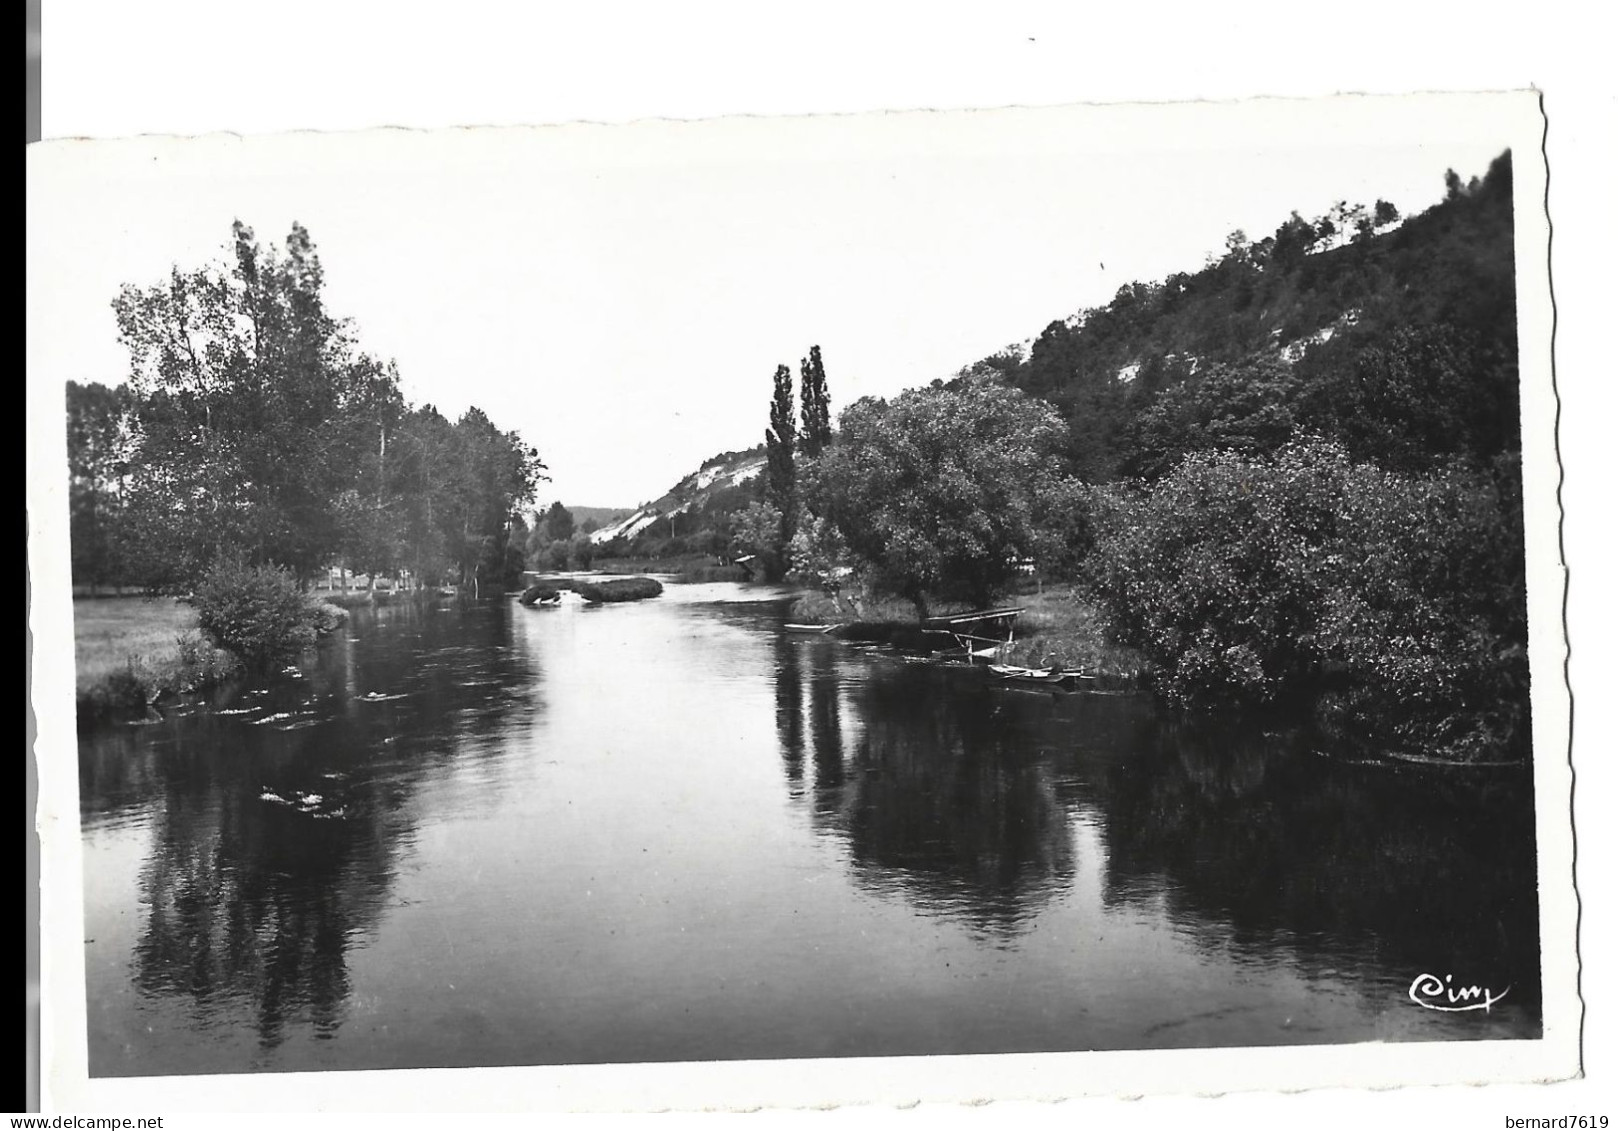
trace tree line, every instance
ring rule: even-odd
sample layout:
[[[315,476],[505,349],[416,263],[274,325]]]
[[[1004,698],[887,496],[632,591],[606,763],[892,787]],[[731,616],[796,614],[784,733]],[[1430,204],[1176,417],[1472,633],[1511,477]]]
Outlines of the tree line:
[[[1049,327],[1026,358],[1007,350],[929,387],[850,405],[814,455],[790,426],[790,381],[778,370],[770,415],[768,513],[785,569],[832,589],[852,583],[909,600],[921,617],[939,600],[983,606],[1012,588],[1029,563],[1102,611],[1112,637],[1146,657],[1154,687],[1175,703],[1226,705],[1309,701],[1323,724],[1389,746],[1475,757],[1526,749],[1528,735],[1526,625],[1510,169],[1508,153],[1467,185],[1450,173],[1446,200],[1392,230],[1393,206],[1353,210],[1313,223],[1295,216],[1258,246],[1238,238],[1200,274],[1123,290],[1110,306]]]
[[[330,565],[418,585],[496,583],[522,567],[522,539],[512,537],[545,469],[536,451],[474,406],[452,422],[431,405],[411,406],[401,392],[396,366],[361,351],[351,325],[326,309],[322,266],[308,231],[295,223],[282,248],[263,244],[238,220],[226,262],[170,271],[161,283],[124,285],[113,304],[120,340],[131,357],[127,380],[116,385],[69,382],[66,396],[74,584],[188,592],[220,561],[287,569],[302,587]]]

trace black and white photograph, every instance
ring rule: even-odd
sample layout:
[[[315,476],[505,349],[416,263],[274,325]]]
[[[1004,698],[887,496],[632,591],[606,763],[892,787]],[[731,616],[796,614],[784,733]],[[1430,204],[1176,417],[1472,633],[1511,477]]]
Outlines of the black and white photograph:
[[[70,1096],[162,1078],[268,1097],[288,1073],[313,1092],[398,1069],[469,1069],[398,1084],[412,1104],[477,1104],[491,1069],[533,1070],[556,1106],[613,1106],[592,1068],[650,1072],[622,1106],[760,1104],[767,1069],[790,1105],[869,1098],[888,1072],[924,1071],[921,1098],[970,1098],[973,1066],[1003,1065],[1011,1095],[1045,1095],[1057,1065],[1068,1095],[1562,1079],[1579,1071],[1568,742],[1540,100],[1521,92],[42,143],[28,163],[30,484],[35,600],[73,642],[35,666],[72,700],[39,712],[49,951],[47,1074]]]

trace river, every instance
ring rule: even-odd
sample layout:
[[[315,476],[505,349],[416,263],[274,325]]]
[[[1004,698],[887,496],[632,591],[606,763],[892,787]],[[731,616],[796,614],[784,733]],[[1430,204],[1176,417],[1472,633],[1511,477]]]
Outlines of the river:
[[[926,666],[783,629],[787,605],[737,585],[674,585],[642,604],[525,610],[512,601],[359,612],[337,638],[265,687],[228,689],[155,722],[101,726],[80,738],[90,1073],[94,1076],[1539,1037],[1541,1012],[1531,776],[1526,769],[1447,769],[1335,759],[1300,729],[1175,715],[1145,697],[1008,690],[975,671]],[[1410,988],[1422,973],[1502,994],[1488,1009],[1446,1012],[1416,1005]]]

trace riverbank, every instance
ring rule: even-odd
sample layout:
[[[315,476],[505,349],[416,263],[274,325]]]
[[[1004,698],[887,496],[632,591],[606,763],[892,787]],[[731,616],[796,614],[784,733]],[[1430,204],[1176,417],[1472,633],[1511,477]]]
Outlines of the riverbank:
[[[338,590],[315,590],[311,595],[328,604],[347,609],[378,607],[401,603],[432,604],[445,597],[437,588],[397,589],[382,589],[372,590],[355,588],[346,591]]]
[[[626,575],[657,574],[667,576],[674,583],[703,583],[728,581],[741,582],[749,579],[743,567],[736,565],[724,565],[717,563],[710,555],[663,559],[648,558],[622,559],[595,559],[593,566],[596,572],[614,575]]]
[[[1058,667],[1088,671],[1106,680],[1109,686],[1141,686],[1146,674],[1146,662],[1139,652],[1110,641],[1102,613],[1071,590],[1063,588],[1008,596],[1004,604],[1021,608],[1012,639],[996,658],[997,662],[1030,667]],[[815,592],[797,599],[787,617],[793,623],[847,626],[840,634],[852,639],[891,641],[902,647],[905,640],[929,635],[917,623],[914,607],[908,601],[834,597]],[[942,604],[929,611],[936,617],[971,611],[965,604]]]
[[[211,643],[199,629],[196,609],[171,598],[118,597],[74,599],[74,632],[77,711],[80,717],[95,717],[121,710],[142,710],[165,696],[196,690],[241,673],[242,663],[234,654]]]

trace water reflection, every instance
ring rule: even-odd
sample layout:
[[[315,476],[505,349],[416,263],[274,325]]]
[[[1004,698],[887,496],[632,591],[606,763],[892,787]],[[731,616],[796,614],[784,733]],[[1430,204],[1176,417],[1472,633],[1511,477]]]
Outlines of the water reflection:
[[[847,844],[857,882],[874,893],[898,895],[920,910],[959,918],[989,937],[1007,937],[1024,927],[1072,874],[1072,844],[1049,768],[1007,721],[984,685],[955,680],[956,673],[888,661],[848,682],[843,669],[850,657],[837,643],[822,641],[785,645],[777,670],[782,750],[790,789],[797,793],[802,761],[802,706],[806,700],[813,771],[812,814],[816,829]],[[845,693],[848,713],[858,720],[851,742],[844,741]]]
[[[172,790],[166,794],[156,847],[139,881],[147,917],[136,948],[135,984],[143,993],[180,995],[193,1001],[198,1017],[236,1023],[246,1019],[265,1048],[280,1044],[289,1025],[308,1024],[322,1037],[335,1033],[349,989],[345,955],[352,940],[374,926],[392,883],[396,847],[408,829],[394,800],[371,784],[344,789],[346,815],[333,820],[267,801],[228,778],[211,782],[207,790]]]
[[[87,732],[80,744],[92,1072],[104,1074],[1053,1050],[1537,1035],[1540,1011],[1532,804],[1527,773],[1360,766],[1318,756],[1307,733],[1253,720],[1235,726],[1166,713],[1147,699],[1007,691],[978,672],[924,666],[781,630],[779,607],[711,603],[746,591],[673,587],[665,600],[633,608],[382,610],[362,616],[317,658],[261,692],[237,689],[168,722]],[[1405,1000],[1409,983],[1424,970],[1512,990],[1488,1016],[1424,1012]]]
[[[804,729],[802,713],[802,671],[799,661],[800,647],[784,633],[776,634],[774,645],[776,678],[775,683],[775,718],[789,794],[796,799],[802,797],[804,774]]]
[[[868,892],[968,924],[993,945],[1010,945],[1054,903],[1073,898],[1079,825],[1094,830],[1102,907],[1166,923],[1198,952],[1259,970],[1287,963],[1305,978],[1361,987],[1390,1010],[1407,1008],[1406,988],[1424,970],[1511,989],[1513,1036],[1538,1032],[1540,1004],[1537,889],[1530,771],[1355,764],[1324,754],[1309,730],[1271,720],[1226,721],[1166,712],[1145,698],[1012,692],[977,674],[868,659],[827,640],[776,642],[777,722],[789,796],[808,799],[813,828],[846,846],[853,880]],[[1501,1036],[1497,1029],[1472,1026],[1471,1035]],[[805,713],[811,773],[805,775]]]
[[[1100,810],[1110,847],[1105,900],[1144,907],[1164,901],[1175,922],[1199,939],[1227,938],[1247,954],[1264,956],[1281,946],[1297,954],[1307,969],[1381,971],[1394,986],[1425,971],[1512,988],[1511,1009],[1526,1010],[1536,1024],[1541,996],[1531,774],[1526,768],[1509,770],[1357,765],[1312,753],[1297,732],[1169,719],[1130,759],[1113,762],[1098,779]]]
[[[184,1001],[196,1025],[251,1029],[265,1051],[280,1045],[297,1026],[329,1040],[342,1024],[350,987],[348,952],[374,932],[390,904],[396,873],[415,836],[417,789],[448,760],[479,760],[498,750],[500,734],[532,712],[539,674],[510,639],[509,624],[496,608],[426,609],[402,606],[357,613],[351,632],[266,689],[225,688],[209,703],[152,728],[125,726],[103,730],[81,741],[81,811],[85,827],[131,825],[151,827],[154,842],[137,880],[143,919],[133,950],[132,984],[148,999]]]

